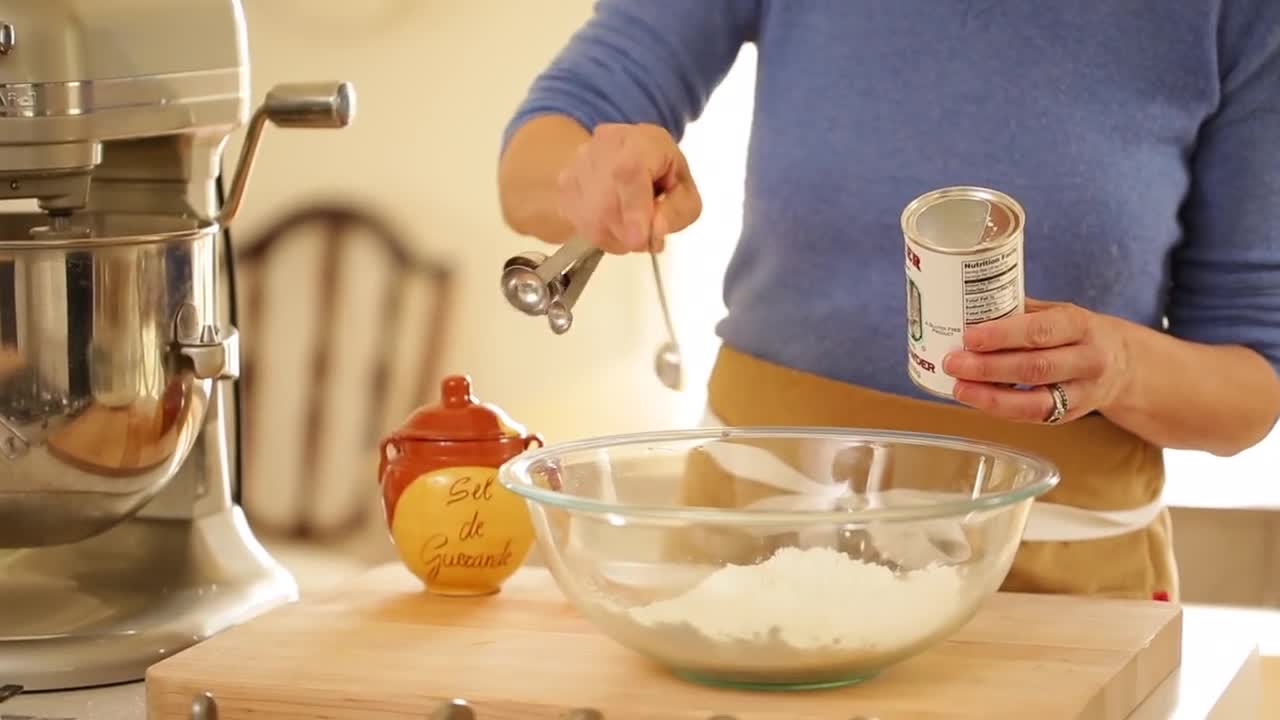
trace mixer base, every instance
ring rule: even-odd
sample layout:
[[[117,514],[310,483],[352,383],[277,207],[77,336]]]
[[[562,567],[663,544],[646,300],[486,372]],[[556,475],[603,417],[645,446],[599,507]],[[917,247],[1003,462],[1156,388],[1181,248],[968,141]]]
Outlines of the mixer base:
[[[0,685],[21,685],[25,692],[71,689],[141,680],[149,666],[223,630],[297,598],[297,586],[290,574],[267,554],[250,531],[238,506],[193,521],[135,517],[88,541],[62,546],[0,551]]]

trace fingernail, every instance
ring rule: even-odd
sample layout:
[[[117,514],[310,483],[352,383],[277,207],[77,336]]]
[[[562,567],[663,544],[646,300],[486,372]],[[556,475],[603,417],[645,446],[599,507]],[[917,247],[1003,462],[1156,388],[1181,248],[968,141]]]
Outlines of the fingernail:
[[[942,364],[944,372],[951,375],[956,375],[965,368],[965,364],[968,360],[964,351],[955,351],[945,355]]]
[[[663,215],[657,215],[653,221],[653,233],[658,237],[665,237],[668,233],[667,222]]]

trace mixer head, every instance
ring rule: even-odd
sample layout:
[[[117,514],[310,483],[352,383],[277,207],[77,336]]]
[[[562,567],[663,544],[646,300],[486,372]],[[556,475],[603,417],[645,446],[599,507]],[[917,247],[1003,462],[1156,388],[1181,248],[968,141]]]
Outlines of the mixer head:
[[[0,548],[73,542],[109,528],[154,498],[187,463],[195,474],[215,472],[186,461],[198,435],[216,439],[223,431],[204,433],[207,407],[210,423],[229,423],[217,410],[217,383],[237,376],[237,337],[220,310],[217,235],[238,214],[264,128],[341,128],[353,121],[355,92],[344,82],[279,85],[250,115],[248,42],[241,0],[0,0],[0,199],[34,199],[42,212],[0,213],[0,407]],[[223,152],[230,134],[248,121],[247,135],[224,202],[217,199]],[[207,488],[219,482],[209,478],[190,485]]]
[[[104,208],[200,215],[220,165],[220,156],[228,135],[249,118],[249,69],[243,10],[238,0],[0,0],[0,199],[32,198],[56,219],[43,233],[71,231],[60,218],[79,210]],[[323,85],[284,86],[273,91],[258,116],[284,127],[345,127],[354,112],[354,95],[346,83]],[[256,145],[260,121],[245,146]],[[239,206],[239,194],[234,190],[227,203]]]
[[[103,163],[106,143],[180,133],[226,135],[247,116],[247,42],[237,13],[227,13],[227,2],[170,3],[153,0],[6,0],[0,3],[0,146],[0,198],[36,198],[44,210],[60,214],[88,206],[91,174]]]

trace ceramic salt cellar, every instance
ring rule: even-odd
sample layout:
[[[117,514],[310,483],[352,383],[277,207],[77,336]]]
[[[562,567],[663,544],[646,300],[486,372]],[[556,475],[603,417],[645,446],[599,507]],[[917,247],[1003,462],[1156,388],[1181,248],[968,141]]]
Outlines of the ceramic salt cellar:
[[[542,441],[539,435],[530,433],[498,407],[476,401],[469,376],[453,374],[442,381],[439,405],[421,407],[381,443],[379,475],[385,518],[401,561],[434,593],[448,595],[483,595],[498,592],[503,584],[524,562],[534,542],[534,533],[525,501],[499,485],[496,470],[505,462]]]

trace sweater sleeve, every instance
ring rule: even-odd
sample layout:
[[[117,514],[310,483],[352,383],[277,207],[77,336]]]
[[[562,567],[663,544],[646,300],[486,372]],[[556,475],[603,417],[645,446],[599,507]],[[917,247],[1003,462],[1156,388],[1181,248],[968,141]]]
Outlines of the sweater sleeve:
[[[651,123],[664,127],[679,141],[687,124],[699,116],[716,86],[724,79],[744,43],[754,39],[758,0],[597,0],[592,17],[572,37],[551,64],[536,79],[503,132],[503,149],[516,129],[535,116],[563,113],[591,131],[602,122]]]
[[[1220,104],[1203,126],[1191,159],[1192,181],[1183,214],[1185,238],[1172,257],[1170,298],[1167,313],[1170,333],[1186,339],[1210,344],[1240,344],[1262,353],[1280,372],[1280,3],[1273,0],[1223,0],[1220,31]]]

